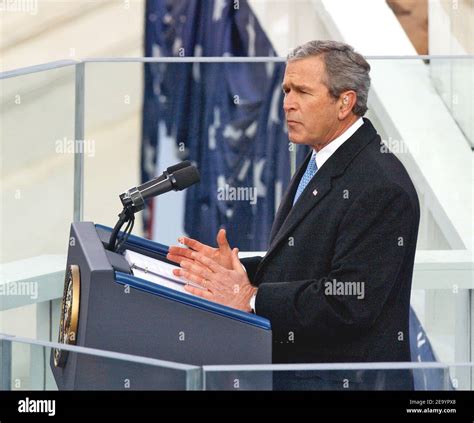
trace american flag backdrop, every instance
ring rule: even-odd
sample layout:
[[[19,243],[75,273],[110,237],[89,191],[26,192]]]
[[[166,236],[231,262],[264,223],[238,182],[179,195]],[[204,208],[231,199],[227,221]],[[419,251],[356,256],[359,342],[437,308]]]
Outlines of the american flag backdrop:
[[[187,190],[185,208],[185,230],[188,235],[208,244],[214,244],[218,229],[225,226],[230,243],[244,250],[266,250],[271,224],[282,193],[290,179],[290,149],[283,117],[281,82],[285,64],[272,62],[248,63],[146,63],[142,156],[142,178],[145,182],[155,175],[160,124],[166,127],[167,134],[173,138],[181,159],[188,159],[197,164],[201,174],[201,183]],[[218,1],[149,1],[147,5],[145,50],[146,56],[162,57],[217,56],[249,57],[256,56],[275,56],[275,50],[246,2]],[[145,215],[145,228],[150,235],[154,222],[153,204]],[[301,161],[307,150],[300,147],[297,156]]]

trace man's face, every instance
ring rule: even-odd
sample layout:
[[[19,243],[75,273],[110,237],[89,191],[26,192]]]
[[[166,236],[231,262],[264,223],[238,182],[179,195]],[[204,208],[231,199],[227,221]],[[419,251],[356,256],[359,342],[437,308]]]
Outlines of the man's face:
[[[338,115],[338,106],[336,100],[330,95],[328,90],[322,81],[325,75],[324,62],[320,56],[315,56],[288,62],[286,68],[282,88],[285,94],[284,103],[284,109],[286,117],[290,142],[298,144],[305,144],[314,147],[324,145],[331,140],[332,135],[339,124]]]

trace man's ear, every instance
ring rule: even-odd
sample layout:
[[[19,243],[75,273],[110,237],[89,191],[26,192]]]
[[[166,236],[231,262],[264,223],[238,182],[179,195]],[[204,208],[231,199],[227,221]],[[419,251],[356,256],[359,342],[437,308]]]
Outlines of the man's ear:
[[[339,109],[338,116],[339,120],[344,120],[352,111],[355,106],[357,99],[357,95],[354,91],[351,90],[343,92],[339,97],[338,102]]]

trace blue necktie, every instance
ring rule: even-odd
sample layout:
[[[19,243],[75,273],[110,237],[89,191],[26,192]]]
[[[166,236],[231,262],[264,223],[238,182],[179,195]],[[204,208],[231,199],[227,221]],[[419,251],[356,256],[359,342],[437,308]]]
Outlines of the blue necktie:
[[[311,180],[318,170],[315,158],[317,153],[313,151],[313,153],[309,161],[305,172],[301,179],[299,184],[294,198],[293,205],[295,204],[299,197]]]

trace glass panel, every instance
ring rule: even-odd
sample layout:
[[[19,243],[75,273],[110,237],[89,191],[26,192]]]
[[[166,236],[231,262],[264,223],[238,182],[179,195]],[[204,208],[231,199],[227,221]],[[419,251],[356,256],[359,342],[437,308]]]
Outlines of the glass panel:
[[[0,80],[0,111],[1,115],[0,138],[0,200],[2,205],[0,217],[0,264],[11,263],[39,256],[67,254],[67,236],[73,212],[74,140],[75,66],[67,66],[59,68]],[[21,267],[28,268],[28,262],[24,261]]]
[[[203,381],[205,390],[336,390],[341,391],[370,390],[470,390],[470,384],[460,383],[473,369],[474,364],[456,365],[449,365],[441,363],[385,363],[381,364],[373,363],[346,363],[340,364],[313,365],[309,364],[293,365],[245,366],[203,366]]]
[[[270,85],[277,65],[273,62],[247,63],[165,63],[96,62],[86,64],[86,98],[85,137],[95,144],[95,153],[85,156],[85,189],[84,212],[85,219],[113,226],[121,206],[118,196],[127,189],[141,183],[141,170],[152,176],[159,174],[169,166],[185,159],[194,159],[198,143],[210,143],[212,149],[216,149],[215,143],[220,142],[222,133],[226,133],[225,148],[230,151],[228,161],[219,163],[210,159],[208,170],[222,172],[226,166],[237,168],[241,162],[249,162],[238,153],[240,134],[248,132],[248,138],[244,137],[247,159],[252,158],[254,133],[264,97],[272,98],[273,89]],[[185,205],[186,191],[168,193],[154,200],[152,237],[164,244],[172,244],[184,231]],[[246,171],[238,172],[232,180],[205,180],[209,187],[209,196],[217,196],[219,188],[239,186],[246,187],[246,200],[239,203],[239,207],[246,207],[257,200],[253,186],[255,173],[258,169],[248,166]],[[157,162],[153,160],[155,153],[154,148],[144,148],[144,170],[140,166],[143,116],[151,122],[155,122],[159,140],[156,150]],[[172,82],[167,92],[160,92],[159,76],[154,82],[148,81],[148,96],[153,97],[156,104],[149,110],[143,110],[143,76],[146,69]],[[267,87],[246,86],[245,75],[258,75],[261,80],[266,80]],[[221,108],[223,115],[228,101],[240,103],[243,111],[233,110],[231,116],[218,117]],[[142,217],[150,217],[151,209],[146,209],[135,222],[134,234],[142,235]],[[232,98],[215,86],[216,76],[230,87]],[[216,102],[216,107],[203,118],[201,106]],[[207,165],[202,164],[202,178],[208,177]],[[250,226],[248,221],[241,223],[243,229],[248,231]],[[220,76],[231,71],[233,76],[226,79]],[[154,135],[144,131],[151,144]],[[208,125],[214,120],[215,128],[208,131]],[[198,88],[192,85],[198,78],[200,83]],[[207,205],[203,205],[200,213],[205,214]],[[288,159],[288,181],[290,176],[290,159]],[[268,174],[275,163],[268,163]],[[226,120],[225,125],[220,125],[219,120]],[[279,198],[280,192],[275,192],[275,198]],[[281,92],[278,82],[277,93]]]
[[[69,227],[73,218],[74,164],[74,138],[75,66],[67,66],[8,78],[0,80],[0,234],[0,330],[35,338],[38,327],[33,323],[37,308],[34,304],[61,297],[68,244]],[[29,318],[21,320],[20,316]]]
[[[33,340],[23,339],[19,340],[0,334],[0,390],[9,390],[87,390],[189,390],[200,389],[200,371],[198,367],[128,355],[80,347],[65,346],[55,343],[39,343]],[[62,357],[66,359],[64,367],[56,367],[54,360],[54,352],[55,348],[60,348]]]
[[[432,290],[417,290],[412,290],[412,306],[415,310],[422,326],[428,335],[429,339],[438,359],[443,362],[455,362],[458,356],[456,349],[461,347],[456,342],[456,334],[459,329],[459,316],[457,313],[458,299],[464,296],[465,292],[454,293],[448,289]]]
[[[431,206],[433,196],[439,198],[440,207],[453,207],[459,197],[467,204],[472,206],[472,185],[451,183],[457,190],[439,190],[443,180],[469,179],[472,166],[465,147],[473,144],[474,107],[471,94],[473,86],[474,58],[432,59],[372,59],[370,61],[372,83],[367,116],[374,124],[388,148],[397,155],[407,169],[415,184],[422,202],[426,201],[430,206],[422,216],[418,249],[440,249],[465,248],[466,240],[462,239],[464,228],[447,226],[441,230],[440,223],[446,213],[451,217],[450,209],[437,214]],[[166,68],[175,69],[173,83],[177,88],[189,83],[180,76],[188,74],[177,71],[184,67],[193,67],[195,75],[200,68],[202,78],[205,69],[212,67],[224,76],[231,67],[243,66],[238,63],[190,64],[145,64],[137,62],[86,62],[85,89],[86,93],[85,122],[85,136],[89,150],[85,153],[85,189],[84,218],[112,226],[121,207],[118,195],[128,188],[141,183],[140,168],[144,66],[152,66],[153,71],[163,75]],[[174,243],[183,232],[185,192],[176,192],[156,199],[154,211],[147,210],[137,219],[134,234],[143,234],[141,217],[148,213],[154,213],[152,237],[165,244]],[[185,151],[180,151],[180,144],[188,146],[189,140],[176,139],[176,128],[169,133],[164,124],[167,118],[161,114],[156,118],[162,124],[156,126],[160,141],[157,147],[157,162],[147,160],[144,165],[157,174],[170,165],[187,157]],[[153,86],[157,103],[169,101],[189,101],[182,98],[178,89],[165,94],[158,92],[160,88],[157,84]],[[470,208],[456,211],[465,223],[472,226]],[[181,126],[191,124],[193,111],[190,104],[188,116],[181,121]],[[230,90],[237,92],[246,83],[235,79]],[[210,100],[212,90],[208,87],[203,98]],[[426,181],[436,185],[436,192],[426,185]],[[448,155],[456,157],[456,162],[444,160]],[[270,74],[275,65],[267,63],[267,69]],[[201,139],[210,142],[207,132]],[[257,68],[261,64],[245,65]]]
[[[129,188],[140,184],[140,162],[142,94],[143,63],[85,63],[85,135],[86,143],[91,146],[89,150],[84,156],[84,219],[111,226],[116,223],[117,215],[122,209],[119,195]],[[137,215],[133,233],[141,236],[141,215]]]
[[[474,148],[474,102],[472,94],[474,91],[474,59],[470,58],[460,59],[439,59],[430,59],[430,72],[433,82],[435,88],[452,114],[453,117],[472,148]]]

